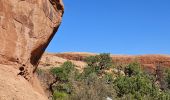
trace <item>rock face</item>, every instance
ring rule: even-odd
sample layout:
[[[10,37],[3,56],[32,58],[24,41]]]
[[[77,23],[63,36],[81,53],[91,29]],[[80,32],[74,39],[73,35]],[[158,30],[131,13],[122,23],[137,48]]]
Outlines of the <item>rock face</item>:
[[[43,92],[36,77],[34,73],[38,65],[39,60],[44,52],[49,43],[56,32],[61,22],[61,20],[64,10],[63,4],[61,0],[0,0],[0,100],[46,100],[45,96],[42,96]]]

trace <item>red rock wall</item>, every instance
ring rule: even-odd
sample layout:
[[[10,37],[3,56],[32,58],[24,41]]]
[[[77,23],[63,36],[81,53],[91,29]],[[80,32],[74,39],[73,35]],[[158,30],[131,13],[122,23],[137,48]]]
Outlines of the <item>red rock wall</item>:
[[[35,70],[41,57],[52,38],[57,31],[61,21],[64,10],[63,4],[61,0],[0,0],[0,64],[4,65],[8,65],[17,70],[18,70],[18,74],[24,77],[24,78],[32,83],[34,83],[33,73]],[[22,67],[24,69],[19,69]]]

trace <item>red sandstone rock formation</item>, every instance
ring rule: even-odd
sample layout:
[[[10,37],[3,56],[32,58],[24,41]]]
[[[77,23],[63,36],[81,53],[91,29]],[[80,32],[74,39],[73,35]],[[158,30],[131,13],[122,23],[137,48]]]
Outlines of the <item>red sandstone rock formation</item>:
[[[137,61],[137,62],[141,63],[144,68],[147,69],[154,71],[156,70],[156,65],[157,65],[161,64],[163,68],[164,67],[170,67],[170,56],[168,55],[138,55],[134,56],[130,55],[111,55],[112,58],[114,63],[119,65],[123,65],[133,62]],[[50,65],[54,66],[55,65],[59,65],[63,63],[65,61],[69,60],[73,62],[73,63],[76,62],[75,65],[77,65],[79,69],[84,68],[83,66],[85,65],[83,59],[88,56],[93,56],[97,54],[89,53],[83,53],[77,52],[73,52],[71,53],[65,53],[51,54],[47,54],[49,53],[44,54],[41,60],[40,66],[43,67],[45,63],[48,63]],[[49,63],[47,62],[47,58],[49,59]]]
[[[43,96],[43,92],[35,75],[34,76],[34,71],[36,70],[39,60],[54,35],[58,29],[61,22],[62,17],[64,10],[63,4],[61,0],[0,0],[0,100],[46,100],[47,98]]]

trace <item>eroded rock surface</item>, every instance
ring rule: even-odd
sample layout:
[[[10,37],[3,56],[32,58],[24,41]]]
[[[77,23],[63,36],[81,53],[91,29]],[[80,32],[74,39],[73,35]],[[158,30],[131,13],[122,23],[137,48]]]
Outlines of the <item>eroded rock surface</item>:
[[[46,48],[59,27],[64,10],[63,4],[61,0],[0,0],[0,65],[0,85],[0,96],[0,100],[44,100],[48,99],[43,96],[43,92],[36,77],[33,73],[36,69],[39,61],[43,53]],[[8,89],[8,92],[4,91],[4,89]],[[14,91],[14,86],[16,91]],[[29,90],[30,92],[25,92]],[[26,95],[25,93],[30,93]],[[6,83],[9,82],[9,84]]]

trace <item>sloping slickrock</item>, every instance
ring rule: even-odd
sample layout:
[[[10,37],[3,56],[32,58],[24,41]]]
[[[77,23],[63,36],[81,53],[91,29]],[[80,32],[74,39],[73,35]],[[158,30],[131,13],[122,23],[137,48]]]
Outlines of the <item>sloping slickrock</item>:
[[[38,65],[39,60],[44,52],[49,43],[56,32],[61,22],[62,17],[64,10],[63,4],[61,0],[0,0],[0,100],[45,100],[44,94],[34,73]]]

